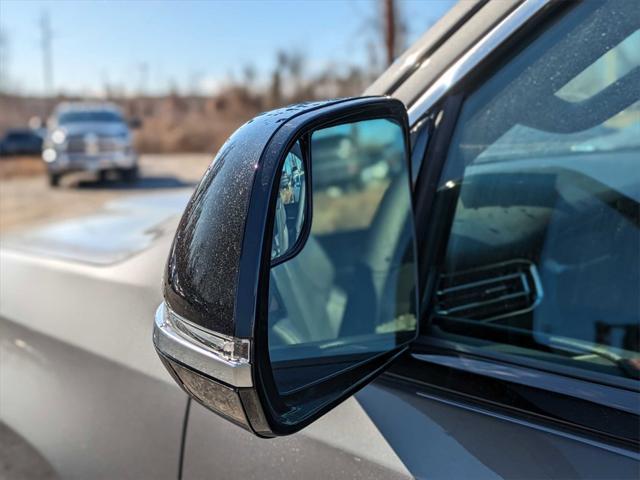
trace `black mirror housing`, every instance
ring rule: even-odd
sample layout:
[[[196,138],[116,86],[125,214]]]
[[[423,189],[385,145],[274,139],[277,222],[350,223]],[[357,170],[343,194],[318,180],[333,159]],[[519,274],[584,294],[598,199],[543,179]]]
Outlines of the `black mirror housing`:
[[[248,122],[236,131],[222,147],[193,194],[180,222],[169,256],[164,279],[164,304],[159,307],[154,328],[154,344],[163,362],[176,381],[195,399],[213,411],[261,436],[268,437],[293,433],[304,427],[363,386],[406,348],[408,341],[415,337],[415,329],[375,356],[298,390],[283,400],[274,382],[268,342],[269,286],[274,210],[284,158],[296,142],[300,142],[309,157],[311,132],[329,126],[374,119],[388,119],[400,127],[407,166],[409,146],[407,116],[403,103],[387,97],[366,97],[301,104],[265,113]]]

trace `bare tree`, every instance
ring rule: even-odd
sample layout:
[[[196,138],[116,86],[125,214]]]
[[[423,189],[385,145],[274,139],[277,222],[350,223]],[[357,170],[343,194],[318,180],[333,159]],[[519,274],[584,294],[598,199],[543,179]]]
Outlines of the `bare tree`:
[[[302,87],[302,80],[304,71],[305,61],[304,55],[298,51],[291,51],[288,56],[288,70],[291,77],[294,83],[296,91],[300,90]]]
[[[202,95],[202,91],[201,84],[203,77],[202,71],[192,70],[189,74],[188,83],[188,87],[187,94],[193,96],[198,96]]]
[[[282,105],[284,101],[282,88],[283,78],[289,62],[288,55],[285,51],[279,49],[276,53],[276,64],[272,73],[269,91],[270,101],[267,103],[272,107],[277,107]]]
[[[148,94],[149,66],[147,62],[140,62],[137,66],[139,77],[139,95],[143,95]]]
[[[270,92],[270,100],[269,104],[273,107],[281,106],[282,102],[282,91],[281,82],[282,84],[281,71],[276,67],[273,72],[271,77]]]
[[[254,83],[257,77],[257,73],[255,67],[250,64],[246,64],[243,68],[242,72],[245,86],[249,91],[254,87]]]
[[[104,95],[106,99],[111,99],[114,94],[112,86],[110,81],[109,72],[107,68],[103,68],[101,71],[101,78]]]

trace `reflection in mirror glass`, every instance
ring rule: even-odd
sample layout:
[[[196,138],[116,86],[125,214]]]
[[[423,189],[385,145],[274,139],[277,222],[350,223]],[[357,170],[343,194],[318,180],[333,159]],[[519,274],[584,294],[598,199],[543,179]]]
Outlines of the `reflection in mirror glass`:
[[[407,163],[403,129],[397,124],[384,118],[337,126],[313,132],[311,136],[311,163],[312,209],[310,234],[298,254],[272,268],[270,282],[269,321],[269,351],[278,390],[285,395],[393,349],[414,335],[416,323],[413,233]]]
[[[305,219],[306,199],[306,190],[304,164],[302,160],[302,152],[298,141],[286,156],[280,176],[276,207],[271,254],[271,259],[275,260],[287,254],[293,247],[300,236]]]

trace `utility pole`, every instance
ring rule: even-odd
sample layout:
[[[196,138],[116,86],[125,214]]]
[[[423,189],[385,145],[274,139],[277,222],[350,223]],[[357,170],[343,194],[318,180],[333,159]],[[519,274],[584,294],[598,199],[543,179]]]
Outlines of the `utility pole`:
[[[9,86],[8,45],[8,40],[6,35],[0,27],[0,93],[4,93],[4,92],[9,90]]]
[[[141,62],[138,64],[139,78],[139,89],[138,96],[142,96],[149,95],[148,86],[148,82],[149,74],[148,76],[149,68],[149,64],[145,62]]]
[[[48,11],[44,11],[40,19],[41,46],[43,63],[43,75],[45,95],[53,95],[53,78],[52,55],[52,50],[51,46],[52,42],[52,34],[49,14]]]
[[[394,0],[383,0],[384,4],[383,6],[384,12],[385,38],[385,43],[387,59],[387,65],[391,65],[395,59],[396,47],[396,25]]]

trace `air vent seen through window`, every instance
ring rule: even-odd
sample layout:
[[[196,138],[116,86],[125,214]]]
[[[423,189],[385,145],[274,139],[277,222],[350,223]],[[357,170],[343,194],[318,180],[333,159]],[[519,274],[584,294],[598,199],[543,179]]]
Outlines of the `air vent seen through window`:
[[[534,264],[525,260],[514,260],[488,266],[447,274],[441,276],[436,296],[437,304],[435,311],[436,315],[487,321],[530,311],[542,300],[543,293],[536,268]]]

